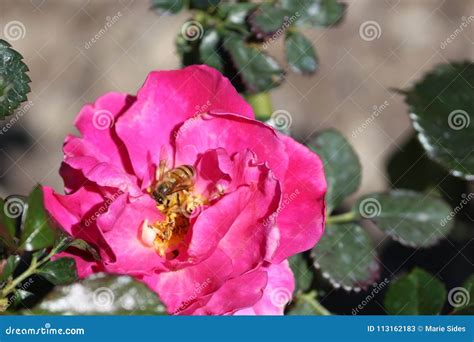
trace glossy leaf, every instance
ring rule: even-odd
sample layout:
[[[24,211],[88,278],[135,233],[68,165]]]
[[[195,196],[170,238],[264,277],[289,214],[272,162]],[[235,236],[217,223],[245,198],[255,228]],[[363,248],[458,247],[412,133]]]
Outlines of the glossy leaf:
[[[39,270],[39,274],[54,285],[63,285],[71,283],[78,279],[77,271],[75,262],[73,258],[60,258],[49,262]]]
[[[11,240],[15,237],[16,233],[16,225],[15,218],[21,215],[20,211],[16,213],[16,210],[20,210],[23,206],[21,205],[14,207],[16,205],[12,201],[6,202],[0,198],[0,236]]]
[[[43,200],[43,193],[40,185],[38,185],[31,193],[28,199],[28,203],[21,233],[20,244],[21,248],[27,251],[31,251],[52,246],[55,240],[55,231],[45,210]]]
[[[318,64],[317,57],[311,42],[302,34],[298,32],[291,32],[286,35],[285,44],[285,49],[286,57],[287,61],[294,72],[305,74],[311,74],[315,72],[317,68]]]
[[[337,0],[280,0],[279,2],[283,8],[288,9],[293,14],[297,16],[296,26],[308,26],[325,27],[337,24],[342,18],[344,14],[345,5]]]
[[[349,223],[345,224],[330,224],[326,225],[325,233],[318,244],[313,248],[311,252],[316,268],[320,269],[324,278],[328,279],[335,288],[341,287],[347,290],[358,290],[367,288],[370,285],[378,278],[380,268],[376,256],[375,250],[369,235],[358,225],[354,223]]]
[[[75,239],[67,244],[67,248],[71,247],[79,249],[87,252],[91,254],[95,261],[96,260],[100,260],[100,256],[98,252],[97,252],[95,248],[85,241],[81,239]]]
[[[10,44],[0,38],[0,121],[6,116],[12,114],[15,109],[19,107],[21,103],[27,100],[27,95],[30,91],[29,82],[31,81],[29,77],[26,73],[29,71],[28,67],[24,64],[22,55],[12,49]]]
[[[58,286],[37,306],[31,310],[25,312],[25,314],[68,315],[155,315],[165,314],[165,308],[155,293],[149,290],[147,286],[139,282],[128,276],[118,276],[102,274],[94,274],[88,278],[76,283],[65,286]]]
[[[308,143],[308,146],[318,154],[323,160],[328,187],[326,198],[328,213],[333,210],[349,195],[356,191],[360,185],[361,177],[361,166],[358,157],[347,140],[339,132],[332,130],[328,130],[319,134]]]
[[[295,278],[296,284],[296,290],[304,292],[310,289],[313,278],[313,274],[306,261],[302,253],[295,255],[289,259],[290,266],[293,272]]]
[[[395,190],[388,193],[378,193],[366,195],[357,201],[353,208],[353,212],[360,218],[366,218],[371,220],[386,234],[405,245],[415,247],[426,247],[431,246],[448,235],[453,225],[452,212],[450,208],[442,199],[424,194],[406,190]]]
[[[225,19],[232,24],[240,25],[245,23],[247,17],[251,10],[257,7],[257,4],[251,3],[229,3],[223,2],[218,6],[218,11],[220,16]]]
[[[294,303],[292,303],[288,310],[287,315],[304,316],[327,315],[331,315],[325,308],[321,306],[317,299],[317,295],[315,291],[311,291],[313,292],[303,294],[301,293],[295,297]]]
[[[151,8],[162,12],[175,14],[182,10],[185,4],[185,0],[152,0],[151,3],[152,3]]]
[[[253,93],[256,92],[268,91],[281,83],[283,75],[283,71],[274,59],[258,49],[246,44],[241,36],[233,35],[225,39],[224,43],[224,47],[229,53],[235,67],[239,70],[242,80],[249,92]]]
[[[223,62],[221,57],[218,52],[220,45],[220,36],[216,30],[209,30],[204,34],[199,47],[201,62],[206,64],[222,72],[223,70]]]
[[[21,260],[21,257],[17,255],[10,255],[7,260],[0,275],[0,283],[6,282],[13,274],[16,268],[19,264]]]
[[[434,315],[439,314],[443,306],[446,296],[446,291],[442,282],[422,269],[415,268],[413,271],[392,282],[385,296],[385,309],[392,315]]]
[[[474,315],[474,275],[471,275],[463,284],[461,287],[456,287],[450,290],[448,294],[448,301],[450,305],[454,307],[454,313],[458,315]]]
[[[263,38],[267,36],[270,36],[279,30],[288,29],[284,24],[289,25],[288,20],[291,12],[286,9],[267,3],[262,3],[258,8],[251,16],[249,20],[252,30],[256,34],[257,38]]]
[[[462,177],[470,180],[474,179],[474,155],[472,151],[472,143],[474,135],[474,63],[461,63],[440,65],[427,75],[411,89],[405,93],[407,102],[410,107],[410,116],[414,127],[418,133],[418,138],[429,156],[447,169],[455,176]]]

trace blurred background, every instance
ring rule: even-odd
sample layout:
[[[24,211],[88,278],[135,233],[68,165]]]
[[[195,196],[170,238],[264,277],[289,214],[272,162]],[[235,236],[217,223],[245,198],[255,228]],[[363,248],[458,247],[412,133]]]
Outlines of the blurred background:
[[[319,57],[320,67],[315,76],[307,77],[288,72],[284,84],[271,92],[274,110],[286,110],[292,115],[292,134],[302,143],[317,131],[332,127],[336,128],[346,136],[358,154],[363,168],[362,186],[352,198],[366,193],[388,189],[392,185],[407,186],[413,166],[422,163],[426,171],[431,169],[431,164],[425,164],[423,159],[406,154],[419,148],[410,142],[413,135],[404,99],[393,90],[408,88],[439,63],[474,59],[474,21],[458,33],[461,24],[474,14],[474,0],[343,0],[347,5],[346,15],[338,27],[327,29],[313,29],[305,31],[306,36],[313,41]],[[6,132],[0,131],[0,197],[10,194],[27,194],[36,183],[47,184],[62,192],[62,182],[57,172],[63,158],[62,144],[67,133],[76,133],[73,122],[81,107],[110,90],[135,94],[150,70],[180,68],[180,61],[175,51],[174,40],[184,21],[191,16],[186,12],[173,16],[160,15],[152,11],[148,0],[83,0],[0,0],[0,33],[5,40],[4,28],[12,21],[20,23],[21,32],[11,43],[23,56],[30,69],[31,84],[30,107]],[[384,268],[382,278],[403,263],[408,270],[414,264],[421,265],[453,285],[472,270],[474,254],[468,242],[462,249],[447,241],[432,249],[414,252],[409,248],[387,245],[382,254]],[[328,291],[322,302],[331,309],[343,313],[361,300],[356,295],[338,291]],[[362,24],[371,21],[378,26],[377,37],[369,40],[363,38],[359,31]],[[270,45],[269,52],[286,67],[282,40]],[[384,313],[376,300],[366,308],[366,313]],[[111,26],[96,42],[91,41],[108,22]],[[388,166],[395,161],[403,170],[388,173]],[[446,186],[454,188],[460,184],[455,182]],[[448,44],[447,39],[455,34]]]

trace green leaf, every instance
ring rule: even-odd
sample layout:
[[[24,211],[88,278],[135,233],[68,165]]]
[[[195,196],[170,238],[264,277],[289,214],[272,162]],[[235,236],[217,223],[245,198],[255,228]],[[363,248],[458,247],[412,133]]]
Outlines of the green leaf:
[[[306,261],[302,253],[295,255],[289,259],[290,266],[293,272],[295,278],[296,284],[296,290],[304,292],[310,289],[313,278],[313,274]]]
[[[162,12],[168,13],[175,14],[179,12],[183,9],[185,2],[185,0],[153,0],[151,1],[152,5],[151,4],[152,9]]]
[[[463,283],[462,287],[456,287],[450,290],[448,294],[448,301],[450,305],[454,307],[453,313],[459,315],[474,315],[474,275],[472,275]]]
[[[353,290],[357,291],[370,285],[378,278],[379,266],[371,239],[367,232],[363,230],[360,226],[354,223],[348,223],[344,224],[326,224],[325,233],[317,245],[312,249],[311,254],[313,258],[315,267],[321,269],[323,277],[329,280],[334,287],[341,287],[348,291]]]
[[[161,315],[166,313],[165,307],[160,301],[155,293],[149,290],[147,286],[139,282],[128,276],[118,276],[102,274],[95,274],[80,282],[65,286],[58,286],[37,306],[31,310],[25,312],[25,314],[68,315]]]
[[[24,206],[20,199],[16,200],[11,200],[14,198],[10,196],[10,201],[5,202],[4,200],[0,198],[0,236],[11,240],[15,237],[16,233],[16,225],[15,218],[21,216],[22,212]]]
[[[201,41],[199,48],[201,62],[206,64],[222,72],[223,72],[223,62],[220,55],[219,55],[218,51],[220,44],[220,36],[216,30],[208,30],[204,35]]]
[[[291,12],[284,8],[278,7],[268,3],[262,3],[257,9],[250,17],[249,21],[253,32],[256,34],[257,38],[262,38],[271,35],[279,30],[282,30],[288,27],[284,26],[289,26],[288,19]]]
[[[440,65],[427,75],[410,90],[404,93],[411,112],[410,116],[414,127],[418,133],[418,138],[429,156],[447,169],[455,176],[470,180],[474,180],[474,155],[472,151],[472,142],[474,135],[474,64],[469,62]]]
[[[448,205],[442,199],[435,197],[407,190],[394,190],[388,193],[376,193],[367,195],[358,200],[352,209],[357,217],[371,219],[383,232],[401,243],[408,246],[415,247],[429,247],[448,235],[453,225],[452,215],[453,213]]]
[[[304,295],[303,293],[299,294],[295,297],[295,302],[290,306],[288,310],[287,315],[305,316],[326,315],[330,315],[329,311],[320,305],[317,299],[317,295],[315,291],[312,291]]]
[[[333,210],[349,195],[356,191],[360,185],[361,177],[361,166],[358,157],[347,140],[339,132],[332,130],[328,130],[319,134],[309,142],[308,146],[317,153],[322,158],[324,165],[328,187],[326,198],[327,205],[329,214]]]
[[[85,251],[91,254],[93,258],[97,261],[101,259],[99,254],[94,247],[93,247],[88,243],[85,241],[81,239],[76,239],[67,244],[67,248],[72,247]]]
[[[39,274],[54,285],[63,285],[71,283],[78,279],[75,260],[72,258],[61,258],[49,262],[39,270]]]
[[[29,196],[25,219],[24,220],[20,240],[20,247],[27,251],[32,251],[52,246],[55,241],[55,231],[45,210],[43,200],[43,192],[41,187],[39,184]]]
[[[220,0],[191,0],[191,7],[195,9],[198,9],[205,10],[211,7],[214,7],[220,4]]]
[[[336,0],[280,0],[279,2],[281,6],[297,16],[296,26],[306,26],[325,27],[337,24],[342,18],[344,14],[345,5]]]
[[[21,260],[21,257],[17,255],[10,255],[7,260],[3,268],[2,272],[0,276],[0,283],[8,281],[9,277],[11,277],[13,274],[16,268],[19,264]]]
[[[21,103],[27,100],[27,95],[31,90],[28,83],[31,81],[29,77],[26,73],[29,71],[28,67],[24,64],[22,55],[12,49],[10,44],[0,38],[0,120],[4,119],[5,116],[12,114],[15,109],[19,107]]]
[[[311,74],[315,72],[317,68],[318,64],[317,58],[311,42],[302,34],[298,32],[291,32],[286,35],[285,42],[285,48],[286,58],[292,70],[298,73]]]
[[[434,315],[439,314],[443,306],[446,296],[446,291],[442,282],[433,276],[421,269],[415,268],[411,273],[407,274],[392,282],[385,296],[384,305],[389,314],[394,315]]]
[[[226,38],[224,42],[224,47],[230,54],[233,64],[238,70],[239,75],[249,92],[254,93],[267,91],[277,86],[281,83],[283,76],[283,71],[274,59],[258,49],[249,45],[244,42],[243,37],[236,35],[231,35]]]
[[[250,11],[257,7],[257,4],[251,3],[224,3],[226,2],[220,4],[218,8],[218,12],[221,17],[226,19],[229,23],[240,25],[246,23],[246,19]]]

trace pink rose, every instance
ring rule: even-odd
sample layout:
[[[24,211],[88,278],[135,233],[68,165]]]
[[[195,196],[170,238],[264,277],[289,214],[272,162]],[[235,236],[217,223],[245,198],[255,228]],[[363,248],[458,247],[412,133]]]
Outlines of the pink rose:
[[[66,195],[57,194],[49,187],[44,188],[46,208],[55,219],[71,236],[89,241],[100,252],[101,260],[95,261],[79,251],[71,249],[64,253],[75,258],[80,276],[85,277],[94,272],[103,272],[132,275],[155,291],[166,305],[169,312],[176,314],[281,314],[294,289],[294,278],[286,260],[289,256],[312,248],[324,231],[326,182],[321,161],[314,152],[255,119],[251,108],[220,73],[206,66],[193,66],[181,70],[151,72],[136,96],[118,93],[108,93],[81,110],[75,123],[82,136],[67,136],[64,147],[64,162],[60,170],[65,186]]]

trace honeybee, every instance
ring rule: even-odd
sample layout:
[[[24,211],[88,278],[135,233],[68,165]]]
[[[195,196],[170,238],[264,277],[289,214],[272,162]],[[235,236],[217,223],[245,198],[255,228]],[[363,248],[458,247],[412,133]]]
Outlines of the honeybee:
[[[160,207],[166,211],[175,205],[180,206],[183,199],[183,195],[191,190],[194,185],[194,180],[196,172],[193,166],[189,165],[183,165],[166,171],[166,161],[161,161],[159,166],[158,173],[159,173],[155,187],[151,194]]]

